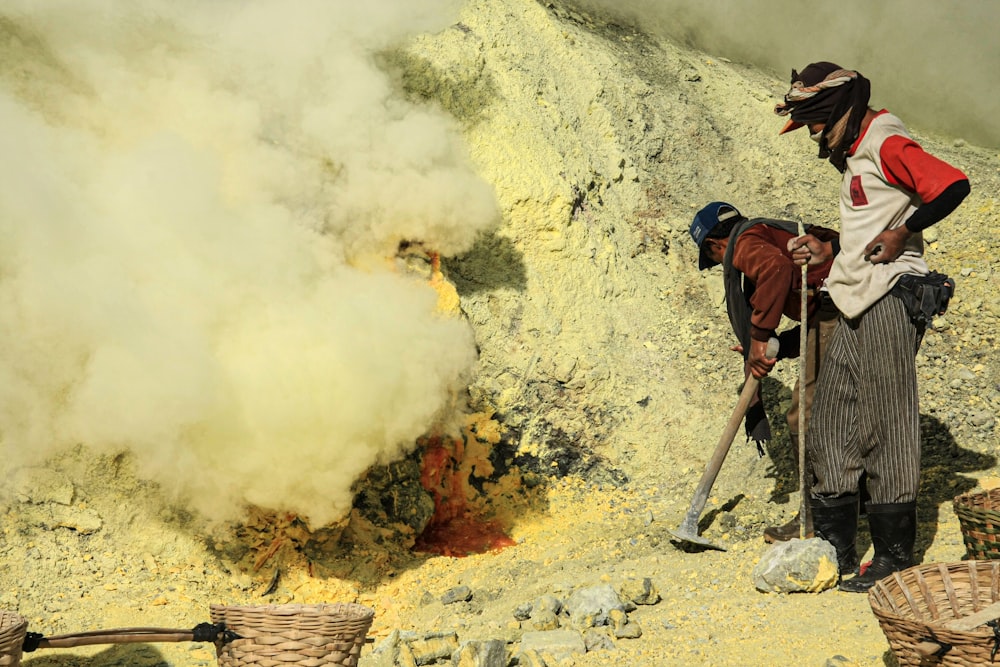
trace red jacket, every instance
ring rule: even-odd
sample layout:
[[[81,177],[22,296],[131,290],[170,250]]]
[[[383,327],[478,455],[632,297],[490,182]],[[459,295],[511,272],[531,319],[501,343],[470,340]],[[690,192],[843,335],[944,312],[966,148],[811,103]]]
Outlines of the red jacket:
[[[751,227],[737,237],[733,255],[733,267],[745,275],[755,288],[749,302],[752,307],[750,336],[756,340],[765,341],[774,335],[783,315],[796,321],[800,320],[801,298],[801,267],[793,262],[787,247],[788,240],[797,236],[765,224],[758,224]],[[811,318],[819,308],[815,293],[828,275],[832,264],[831,260],[819,265],[807,267],[807,286],[811,290],[808,300],[808,313]],[[830,241],[839,237],[839,232],[818,226],[811,226],[807,232],[822,241]]]

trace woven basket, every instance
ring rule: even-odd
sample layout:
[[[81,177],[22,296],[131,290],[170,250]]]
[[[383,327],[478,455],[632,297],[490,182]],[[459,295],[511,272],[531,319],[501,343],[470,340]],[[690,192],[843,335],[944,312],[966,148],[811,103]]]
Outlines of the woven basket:
[[[1000,664],[1000,649],[995,664],[990,658],[999,641],[991,627],[981,626],[969,631],[957,631],[944,627],[945,623],[965,618],[1000,600],[1000,561],[964,561],[958,563],[921,565],[903,570],[876,582],[869,592],[870,605],[901,667],[936,665],[948,667],[969,667],[976,665]]]
[[[0,609],[0,666],[7,667],[17,667],[21,666],[22,648],[27,628],[27,620],[16,613]]]
[[[954,510],[959,520],[968,558],[977,560],[1000,559],[1000,488],[991,490],[969,493],[955,497],[953,502]]]
[[[300,604],[253,606],[226,606],[214,604],[209,607],[212,623],[221,623],[241,637],[216,648],[219,667],[324,667],[329,665],[356,667],[375,610],[358,604],[328,604],[306,605]]]

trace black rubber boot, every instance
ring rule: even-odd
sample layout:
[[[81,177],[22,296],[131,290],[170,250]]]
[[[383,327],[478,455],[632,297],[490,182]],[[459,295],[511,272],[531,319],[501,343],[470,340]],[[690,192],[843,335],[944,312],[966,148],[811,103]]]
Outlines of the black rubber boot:
[[[895,572],[913,566],[913,552],[916,535],[916,502],[907,503],[881,504],[867,503],[867,513],[874,552],[873,561],[864,574],[841,582],[838,589],[848,592],[867,592],[875,582]]]
[[[856,537],[858,522],[858,494],[852,494],[834,498],[818,497],[811,498],[811,504],[813,527],[816,535],[831,543],[836,549],[839,572],[841,576],[857,572],[859,563],[856,551]]]

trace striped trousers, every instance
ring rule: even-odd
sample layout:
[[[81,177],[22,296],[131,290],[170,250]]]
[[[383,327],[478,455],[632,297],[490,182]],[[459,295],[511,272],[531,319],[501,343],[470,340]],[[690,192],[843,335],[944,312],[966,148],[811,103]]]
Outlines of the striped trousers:
[[[857,492],[859,477],[867,472],[867,488],[873,504],[910,502],[916,500],[920,474],[920,436],[916,357],[923,333],[909,318],[901,301],[889,293],[860,316],[852,319],[840,318],[822,363],[807,433],[807,447],[814,466],[813,496],[835,496]]]

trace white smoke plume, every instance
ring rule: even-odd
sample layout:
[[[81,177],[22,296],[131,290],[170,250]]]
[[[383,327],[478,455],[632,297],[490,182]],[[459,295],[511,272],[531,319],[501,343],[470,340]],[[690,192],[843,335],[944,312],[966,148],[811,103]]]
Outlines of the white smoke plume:
[[[715,56],[753,65],[775,75],[784,85],[780,93],[786,92],[792,68],[800,70],[813,61],[830,61],[858,71],[872,81],[872,104],[890,109],[912,128],[950,135],[984,146],[1000,148],[1000,95],[994,94],[1000,85],[1000,41],[994,36],[1000,23],[1000,3],[975,1],[939,2],[924,0],[841,0],[834,2],[791,0],[714,0],[710,2],[687,0],[573,0],[574,4],[601,10],[640,26],[643,30],[667,37]]]
[[[441,112],[407,102],[376,64],[375,54],[421,32],[443,29],[456,19],[453,0],[307,1],[141,1],[7,0],[0,8],[0,328],[0,435],[6,467],[35,464],[78,442],[101,451],[132,450],[145,476],[212,518],[234,517],[246,503],[298,513],[318,524],[339,518],[350,507],[350,484],[368,465],[398,456],[445,411],[475,362],[474,342],[466,323],[436,314],[436,292],[424,282],[395,272],[389,260],[401,240],[417,240],[446,255],[463,251],[498,218],[493,190],[471,170],[453,122]]]

